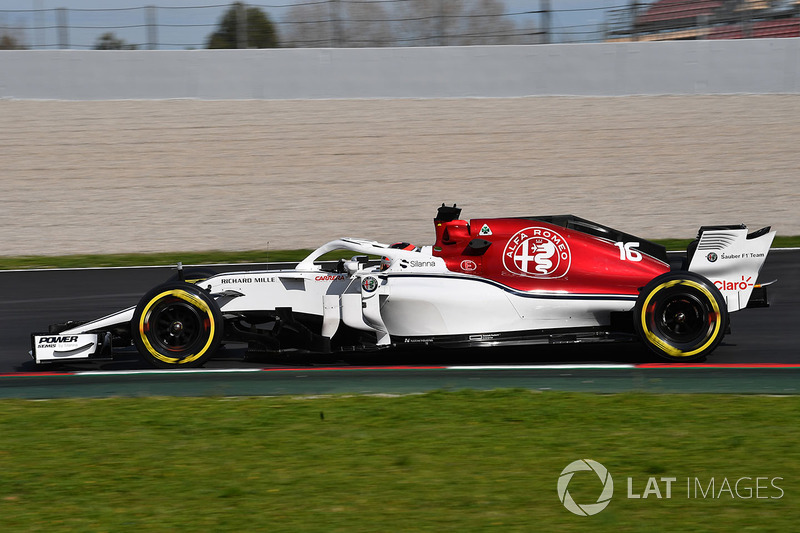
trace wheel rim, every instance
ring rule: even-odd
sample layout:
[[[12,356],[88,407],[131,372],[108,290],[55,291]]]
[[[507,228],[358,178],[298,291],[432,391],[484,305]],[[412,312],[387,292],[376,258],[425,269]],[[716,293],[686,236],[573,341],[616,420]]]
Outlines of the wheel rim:
[[[710,322],[708,311],[699,298],[693,295],[681,294],[666,299],[661,305],[657,305],[654,315],[657,329],[661,332],[666,339],[681,344],[703,339],[708,335]]]
[[[156,305],[145,320],[149,327],[147,333],[148,337],[156,348],[174,354],[190,353],[204,341],[205,335],[208,330],[208,319],[202,315],[197,308],[183,300],[170,298]]]

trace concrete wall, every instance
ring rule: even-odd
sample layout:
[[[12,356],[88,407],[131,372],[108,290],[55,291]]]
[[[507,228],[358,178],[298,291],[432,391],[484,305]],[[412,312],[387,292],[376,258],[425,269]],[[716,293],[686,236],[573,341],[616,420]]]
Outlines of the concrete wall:
[[[746,223],[752,229],[771,224],[782,235],[800,235],[799,184],[800,95],[704,95],[677,96],[315,100],[156,100],[72,101],[0,100],[0,132],[4,132],[0,163],[0,255],[47,255],[121,252],[313,248],[340,235],[429,245],[433,239],[432,218],[441,202],[458,202],[467,218],[573,213],[646,238],[693,237],[701,225]]]
[[[800,93],[800,39],[756,39],[752,40],[477,47],[351,49],[218,50],[176,51],[0,51],[0,98],[86,100],[195,98],[202,99],[268,99],[513,97],[541,95],[571,95],[582,96]]]

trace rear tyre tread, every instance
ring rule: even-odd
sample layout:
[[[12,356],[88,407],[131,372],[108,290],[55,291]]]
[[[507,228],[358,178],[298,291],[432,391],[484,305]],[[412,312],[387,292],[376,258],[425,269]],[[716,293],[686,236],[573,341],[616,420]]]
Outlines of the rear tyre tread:
[[[727,306],[721,293],[707,278],[695,273],[683,271],[673,271],[661,275],[652,280],[642,289],[634,309],[634,322],[637,333],[648,348],[663,358],[677,362],[695,362],[703,359],[715,349],[728,330],[728,315]]]

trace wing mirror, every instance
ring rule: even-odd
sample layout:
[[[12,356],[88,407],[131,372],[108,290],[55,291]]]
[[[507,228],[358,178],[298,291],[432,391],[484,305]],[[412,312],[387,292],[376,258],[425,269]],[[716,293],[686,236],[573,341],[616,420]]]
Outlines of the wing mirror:
[[[345,261],[343,265],[344,268],[347,273],[352,276],[354,274],[359,270],[369,261],[369,257],[365,255],[361,255],[352,257],[349,261]]]

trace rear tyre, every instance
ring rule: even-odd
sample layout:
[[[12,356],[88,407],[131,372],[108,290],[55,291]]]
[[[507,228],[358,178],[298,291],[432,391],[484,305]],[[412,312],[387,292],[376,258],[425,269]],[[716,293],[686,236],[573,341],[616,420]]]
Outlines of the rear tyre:
[[[701,359],[713,351],[723,338],[728,326],[728,316],[727,307],[723,297],[719,291],[708,279],[695,273],[675,271],[657,277],[647,284],[641,291],[634,309],[634,323],[639,336],[649,349],[666,359],[673,361],[689,362]]]
[[[135,310],[131,325],[131,331],[134,343],[140,353],[148,362],[157,367],[164,368],[195,367],[201,366],[218,348],[222,340],[224,321],[218,306],[211,296],[200,288],[192,284],[184,282],[173,282],[154,288],[141,299]]]

